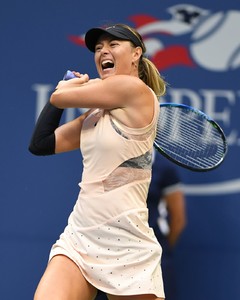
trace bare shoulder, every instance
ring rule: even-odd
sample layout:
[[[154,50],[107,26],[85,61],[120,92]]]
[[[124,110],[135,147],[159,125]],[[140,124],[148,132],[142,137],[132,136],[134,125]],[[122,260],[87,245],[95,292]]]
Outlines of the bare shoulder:
[[[124,100],[122,100],[122,106],[111,110],[111,114],[117,119],[124,124],[129,127],[133,127],[138,128],[144,127],[150,123],[152,119],[153,115],[154,107],[154,96],[151,90],[142,80],[137,77],[124,75],[117,75],[108,78],[107,80],[117,89],[121,90],[119,93]]]
[[[134,99],[138,98],[136,99],[142,98],[143,100],[149,97],[152,97],[152,94],[150,88],[139,78],[135,76],[125,75],[116,75],[107,78],[103,80],[103,83],[106,84],[107,89],[110,93],[110,94],[121,97],[121,101],[125,102],[129,104],[134,102]]]
[[[106,84],[113,84],[117,86],[125,86],[134,89],[144,88],[143,89],[147,88],[146,84],[139,78],[135,76],[125,75],[113,75],[115,76],[111,76],[103,80]]]

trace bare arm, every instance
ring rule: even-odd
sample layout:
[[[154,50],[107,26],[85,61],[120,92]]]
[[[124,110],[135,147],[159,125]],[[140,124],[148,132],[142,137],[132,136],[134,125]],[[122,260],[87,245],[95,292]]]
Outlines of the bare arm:
[[[169,230],[168,240],[171,247],[174,247],[177,241],[180,236],[186,225],[185,201],[185,199],[184,195],[182,191],[178,190],[171,193],[167,194],[164,198],[166,202],[169,215],[169,226],[170,232]]]
[[[58,153],[65,152],[77,149],[80,147],[80,138],[82,126],[84,120],[88,115],[90,112],[90,110],[79,117],[59,127],[55,130],[55,138],[56,140],[55,153]]]
[[[88,75],[83,75],[82,77],[69,80],[70,81],[60,81],[55,92],[51,96],[50,100],[53,105],[59,108],[77,107],[100,108],[109,110],[119,121],[128,126],[133,127],[141,127],[145,126],[151,122],[153,113],[153,96],[149,88],[138,78],[134,76],[122,75],[117,75],[109,77],[103,80],[88,80]]]
[[[103,80],[100,79],[96,80],[89,80],[88,75],[86,74],[81,77],[72,79],[68,81],[60,81],[55,91],[50,98],[50,102],[55,106],[60,108],[79,107],[99,108],[108,109],[112,109],[122,107],[130,104],[128,100],[133,101],[135,98],[136,94],[140,94],[142,87],[140,84],[141,80],[136,77],[124,75],[120,75],[112,76]]]

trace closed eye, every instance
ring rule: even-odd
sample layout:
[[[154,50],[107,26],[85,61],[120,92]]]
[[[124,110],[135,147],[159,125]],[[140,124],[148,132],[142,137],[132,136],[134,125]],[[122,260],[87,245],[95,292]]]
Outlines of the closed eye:
[[[111,41],[110,46],[116,46],[120,44],[115,40],[116,41]]]

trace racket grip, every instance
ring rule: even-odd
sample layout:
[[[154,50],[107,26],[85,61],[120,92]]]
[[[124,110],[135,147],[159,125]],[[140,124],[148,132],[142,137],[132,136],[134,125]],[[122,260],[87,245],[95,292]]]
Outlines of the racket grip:
[[[77,77],[73,74],[74,73],[69,70],[67,70],[67,71],[64,75],[63,80],[67,80],[72,79]]]

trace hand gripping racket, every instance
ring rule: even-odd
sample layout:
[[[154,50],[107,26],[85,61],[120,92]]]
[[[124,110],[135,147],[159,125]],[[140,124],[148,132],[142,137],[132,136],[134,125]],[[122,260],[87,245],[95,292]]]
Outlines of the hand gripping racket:
[[[154,147],[167,158],[179,165],[190,170],[200,172],[209,171],[219,166],[223,161],[227,152],[227,145],[226,138],[222,129],[217,123],[204,113],[194,108],[183,104],[165,103],[160,104],[160,110],[157,127],[156,137],[154,141]],[[66,80],[71,79],[75,77],[71,71],[67,71],[63,79]]]

